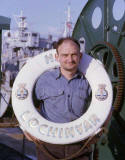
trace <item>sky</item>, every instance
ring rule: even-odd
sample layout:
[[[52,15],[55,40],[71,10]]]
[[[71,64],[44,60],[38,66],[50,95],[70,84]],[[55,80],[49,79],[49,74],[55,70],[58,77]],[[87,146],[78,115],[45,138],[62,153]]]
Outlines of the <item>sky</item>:
[[[58,37],[63,31],[64,27],[64,23],[66,19],[66,12],[68,4],[70,3],[71,11],[71,19],[74,26],[83,8],[88,0],[0,0],[0,15],[3,16],[11,18],[11,29],[17,29],[17,25],[14,18],[14,15],[20,15],[21,11],[23,11],[23,15],[27,17],[28,27],[31,31],[39,32],[41,35],[41,36],[46,38],[49,34],[51,34],[56,37]]]

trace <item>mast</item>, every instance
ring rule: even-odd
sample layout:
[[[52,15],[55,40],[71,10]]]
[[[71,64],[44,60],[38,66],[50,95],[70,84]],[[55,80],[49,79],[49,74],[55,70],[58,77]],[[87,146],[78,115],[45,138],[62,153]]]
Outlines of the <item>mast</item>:
[[[71,15],[70,3],[69,2],[67,9],[67,19],[66,19],[64,28],[63,37],[70,37],[72,33],[72,28]]]
[[[20,15],[14,15],[15,20],[18,26],[18,29],[23,32],[24,31],[28,30],[27,29],[27,25],[26,18],[27,17],[23,16],[23,12],[22,10]]]

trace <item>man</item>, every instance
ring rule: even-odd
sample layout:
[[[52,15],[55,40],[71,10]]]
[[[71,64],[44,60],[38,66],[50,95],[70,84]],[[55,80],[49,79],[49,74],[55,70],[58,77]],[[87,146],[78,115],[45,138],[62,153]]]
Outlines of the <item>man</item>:
[[[60,63],[60,67],[58,68],[52,69],[43,73],[39,78],[36,84],[35,89],[36,98],[41,102],[41,115],[45,118],[50,121],[61,123],[64,123],[72,121],[78,118],[84,114],[86,112],[87,108],[88,99],[90,96],[90,87],[87,80],[86,79],[82,73],[78,70],[78,66],[81,58],[82,57],[82,53],[80,53],[80,46],[78,42],[72,38],[66,37],[68,38],[63,38],[58,41],[56,47],[57,54],[56,55],[56,60]],[[57,158],[65,158],[68,156],[70,156],[82,148],[83,142],[79,142],[81,143],[66,145],[56,145],[44,143],[44,147],[54,156]],[[91,149],[86,149],[80,153],[77,157],[71,160],[77,159],[75,160],[89,160]],[[50,160],[49,156],[48,158],[45,153],[38,150],[40,159],[45,160]]]
[[[42,74],[38,81],[37,81],[35,90],[36,96],[38,100],[42,101],[41,106],[41,112],[42,116],[51,121],[63,123],[72,121],[80,117],[86,111],[87,107],[87,102],[89,95],[90,88],[88,82],[82,73],[78,71],[78,66],[82,55],[80,52],[80,47],[78,42],[71,38],[64,38],[59,40],[57,44],[56,51],[57,49],[56,59],[60,64],[60,68],[53,69]]]

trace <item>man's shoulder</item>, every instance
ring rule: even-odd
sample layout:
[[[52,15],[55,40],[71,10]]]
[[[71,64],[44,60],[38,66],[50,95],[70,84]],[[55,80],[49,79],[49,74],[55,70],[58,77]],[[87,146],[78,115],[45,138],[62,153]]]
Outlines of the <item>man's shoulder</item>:
[[[39,79],[44,80],[50,79],[52,76],[52,78],[56,78],[57,72],[58,72],[58,68],[53,68],[51,69],[50,69],[41,74],[39,78],[38,77],[38,81]]]

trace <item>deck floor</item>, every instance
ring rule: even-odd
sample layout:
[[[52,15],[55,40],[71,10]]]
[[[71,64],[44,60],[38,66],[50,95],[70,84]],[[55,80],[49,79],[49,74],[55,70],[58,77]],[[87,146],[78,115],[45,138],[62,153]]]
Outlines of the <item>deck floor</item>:
[[[36,148],[34,143],[30,141],[29,141],[25,138],[23,133],[22,132],[20,128],[16,127],[17,128],[0,128],[0,160],[33,160],[37,160],[36,155]],[[14,158],[15,156],[15,159]]]

